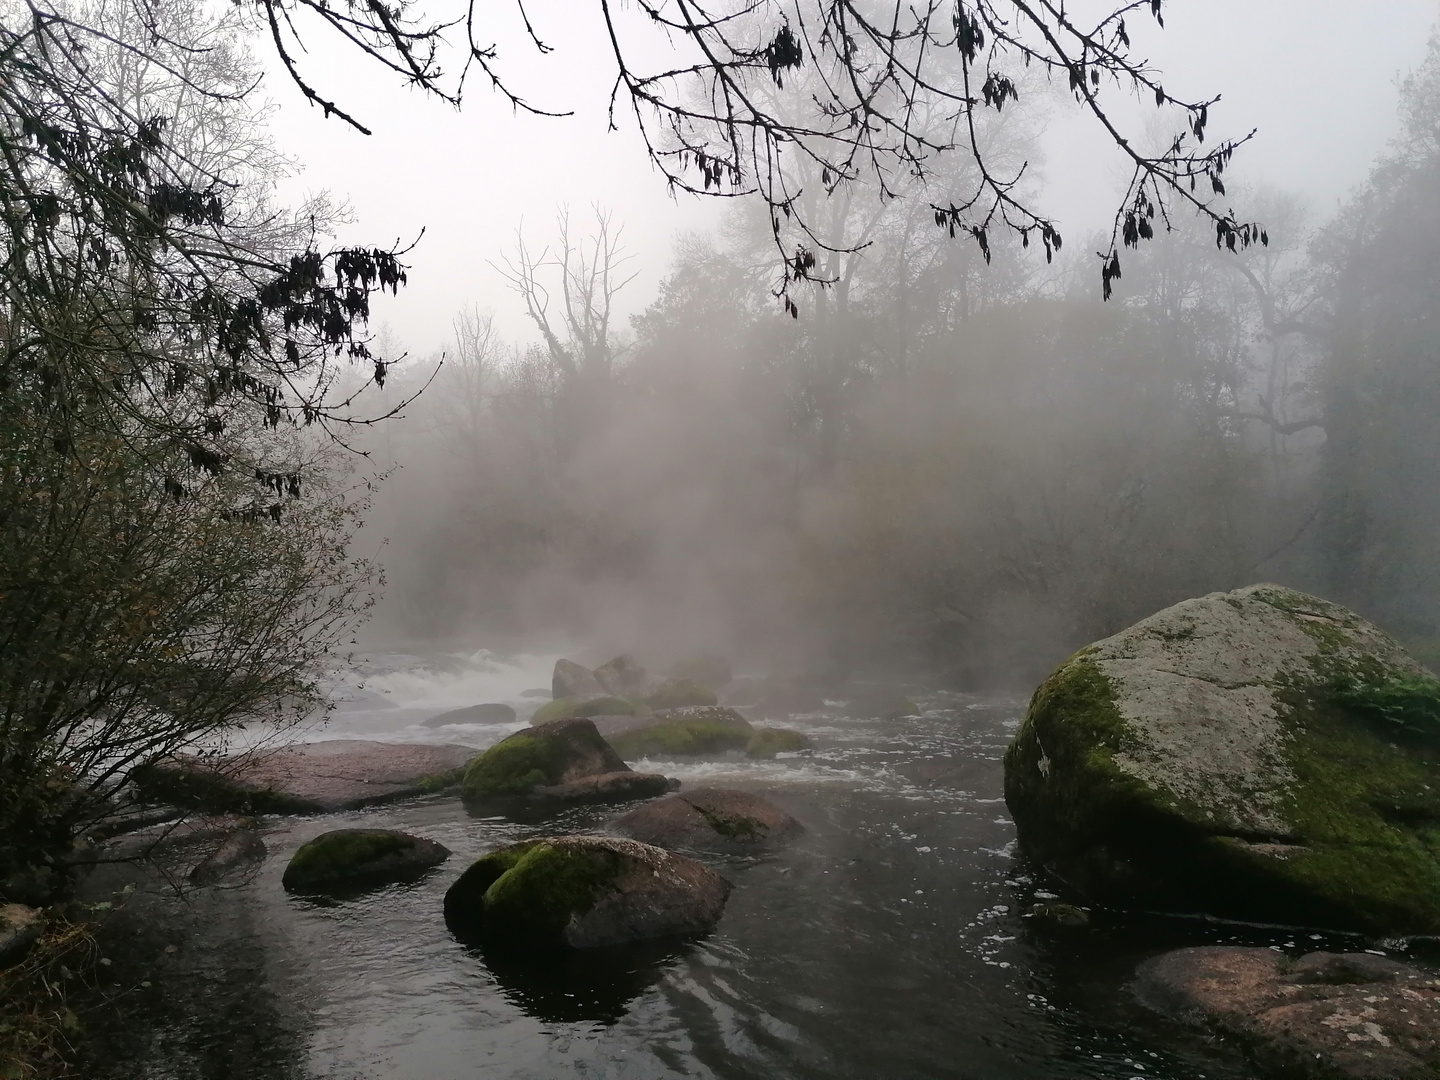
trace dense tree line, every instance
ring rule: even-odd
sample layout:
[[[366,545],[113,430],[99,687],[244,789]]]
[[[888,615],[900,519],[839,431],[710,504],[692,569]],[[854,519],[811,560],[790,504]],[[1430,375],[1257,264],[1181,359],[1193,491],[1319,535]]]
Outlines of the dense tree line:
[[[1402,136],[1340,213],[1317,226],[1291,198],[1254,190],[1248,199],[1269,230],[1269,246],[1230,252],[1203,218],[1185,219],[1129,260],[1108,304],[1100,304],[1087,260],[1050,264],[1018,245],[994,245],[989,256],[924,229],[924,200],[830,200],[810,214],[832,239],[820,284],[796,294],[798,320],[773,309],[765,273],[763,214],[737,208],[720,235],[687,241],[654,300],[628,331],[593,336],[594,320],[553,320],[539,348],[507,349],[492,334],[441,372],[442,390],[390,436],[393,458],[413,467],[380,507],[396,542],[391,631],[443,635],[471,628],[617,639],[665,648],[716,647],[764,664],[922,667],[960,684],[1028,678],[1071,649],[1183,597],[1273,578],[1350,603],[1434,656],[1440,598],[1440,363],[1437,302],[1440,52],[1433,42],[1426,64],[1404,84]],[[532,249],[517,285],[533,307],[539,279],[558,311],[610,305],[592,272],[576,275],[575,223],[552,266]],[[988,133],[997,148],[1023,158],[1029,133],[1018,122]],[[585,259],[614,261],[614,226]],[[567,357],[605,356],[584,380]],[[937,181],[963,188],[967,166]]]

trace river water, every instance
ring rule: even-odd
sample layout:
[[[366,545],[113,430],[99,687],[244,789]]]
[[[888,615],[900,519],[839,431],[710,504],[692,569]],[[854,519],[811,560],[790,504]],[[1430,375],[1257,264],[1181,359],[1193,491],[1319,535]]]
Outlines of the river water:
[[[252,880],[233,887],[177,892],[153,874],[113,917],[102,938],[107,1001],[81,1017],[90,1035],[84,1076],[98,1078],[399,1080],[713,1077],[721,1080],[1088,1077],[1237,1078],[1253,1075],[1231,1046],[1145,1013],[1132,999],[1126,983],[1138,959],[1176,945],[1227,942],[1270,945],[1289,951],[1357,944],[1279,930],[1096,914],[1087,928],[1056,927],[1029,917],[1031,905],[1052,896],[1015,852],[1014,830],[1002,798],[1001,755],[1024,710],[1020,698],[916,694],[924,715],[884,721],[838,701],[784,723],[807,733],[815,750],[778,759],[648,760],[636,768],[757,791],[786,808],[807,826],[803,840],[765,857],[710,860],[735,886],[720,926],[706,939],[555,959],[491,956],[451,934],[440,913],[444,891],[471,860],[498,844],[547,831],[598,831],[625,808],[586,809],[537,825],[468,815],[453,794],[344,814],[266,822],[269,857]],[[483,748],[520,725],[425,728],[420,721],[444,710],[485,701],[509,701],[524,713],[540,700],[522,692],[547,685],[552,657],[498,660],[479,653],[435,663],[402,656],[373,657],[335,683],[340,706],[326,727],[305,736],[460,742]],[[279,882],[296,846],[325,830],[348,825],[401,828],[444,842],[455,855],[426,879],[331,905],[286,896]]]

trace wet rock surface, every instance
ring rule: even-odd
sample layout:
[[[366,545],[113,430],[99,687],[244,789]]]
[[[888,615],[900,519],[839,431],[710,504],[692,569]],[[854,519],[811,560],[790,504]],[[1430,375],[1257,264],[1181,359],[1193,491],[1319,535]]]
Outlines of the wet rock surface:
[[[649,844],[667,848],[689,848],[701,850],[748,851],[793,839],[804,831],[800,822],[775,804],[757,795],[737,789],[709,787],[690,790],[637,807],[614,822],[611,828],[625,836]]]
[[[724,706],[689,706],[658,711],[641,722],[607,735],[607,739],[621,757],[631,760],[648,756],[678,755],[683,756],[713,754],[746,748],[754,734],[752,726],[738,711]]]
[[[1293,1075],[1354,1078],[1358,1080],[1416,1080],[1440,1074],[1440,981],[1433,972],[1370,953],[1313,952],[1295,961],[1272,949],[1212,946],[1176,950],[1144,962],[1137,971],[1135,990],[1144,1005],[1183,1021],[1208,1027],[1240,1042],[1258,1064]]]
[[[556,699],[579,696],[595,696],[604,693],[603,689],[591,670],[575,662],[563,658],[556,661],[552,678],[551,698]]]
[[[717,873],[682,855],[628,839],[582,835],[545,837],[510,845],[478,859],[445,894],[445,914],[452,924],[469,924],[492,934],[532,936],[541,941],[560,941],[573,948],[594,948],[642,940],[703,933],[713,928],[720,918],[732,885]]]
[[[1023,850],[1085,896],[1111,904],[1387,934],[1440,932],[1440,684],[1386,633],[1338,605],[1277,586],[1261,585],[1181,602],[1075,654],[1040,686],[1005,757],[1005,794]]]
[[[466,770],[461,794],[469,803],[508,805],[560,803],[614,802],[663,794],[669,790],[669,781],[661,775],[633,772],[588,719],[576,718],[552,721],[511,735],[476,758]]]
[[[254,827],[240,826],[219,837],[219,843],[190,871],[189,880],[198,885],[218,884],[230,879],[243,878],[247,871],[266,858],[268,849],[258,831]]]
[[[461,768],[478,753],[473,748],[452,744],[383,743],[365,740],[334,740],[269,748],[223,758],[176,758],[136,771],[135,780],[147,799],[219,812],[270,813],[310,813],[348,809],[441,790],[459,782]]]
[[[425,727],[436,727],[457,724],[502,724],[513,723],[517,718],[516,710],[512,706],[502,703],[483,703],[464,708],[447,711],[423,721]]]
[[[451,851],[439,843],[401,831],[382,829],[341,829],[325,833],[304,844],[292,855],[281,882],[287,891],[311,894],[338,894],[416,878],[448,858]]]

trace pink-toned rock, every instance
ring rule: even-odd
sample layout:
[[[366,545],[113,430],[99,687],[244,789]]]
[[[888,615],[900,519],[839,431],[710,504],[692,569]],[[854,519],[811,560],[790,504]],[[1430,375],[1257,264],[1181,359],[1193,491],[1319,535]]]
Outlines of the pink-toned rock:
[[[1294,961],[1268,948],[1202,947],[1177,950],[1146,961],[1137,972],[1136,993],[1144,1004],[1183,1020],[1208,1026],[1237,1040],[1260,1063],[1300,1075],[1377,1080],[1403,1080],[1440,1075],[1440,981],[1433,973],[1373,954],[1315,952]]]
[[[667,848],[747,850],[791,839],[803,832],[803,826],[792,816],[762,797],[740,790],[721,788],[698,788],[639,806],[617,820],[613,826],[615,831],[640,842]]]
[[[352,808],[435,791],[458,784],[462,767],[478,752],[472,748],[451,744],[395,744],[361,740],[335,740],[262,749],[224,758],[179,757],[136,770],[135,780],[148,800],[204,807],[212,811],[234,810],[255,813],[310,813]]]

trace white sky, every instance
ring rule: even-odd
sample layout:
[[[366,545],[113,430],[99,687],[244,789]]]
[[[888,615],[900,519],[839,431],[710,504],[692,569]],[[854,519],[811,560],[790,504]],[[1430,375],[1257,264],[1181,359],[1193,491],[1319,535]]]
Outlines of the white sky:
[[[520,115],[476,81],[463,113],[409,90],[347,54],[311,53],[305,69],[315,83],[376,132],[367,138],[309,106],[282,74],[271,74],[267,91],[279,107],[273,123],[282,148],[305,164],[298,190],[327,189],[350,204],[358,221],[344,239],[384,245],[426,233],[411,257],[410,286],[380,310],[380,317],[414,356],[447,347],[454,313],[472,303],[494,310],[502,330],[510,337],[530,337],[517,302],[491,265],[511,249],[521,222],[533,247],[551,240],[557,207],[567,204],[579,219],[598,201],[622,224],[640,276],[629,288],[627,311],[640,310],[653,296],[678,231],[714,222],[718,203],[668,195],[631,126],[607,133],[606,102],[613,73],[596,0],[531,0],[527,10],[554,53],[540,59],[509,27],[501,28],[502,63],[514,86],[537,105],[575,113],[563,120]],[[1146,42],[1169,90],[1180,96],[1224,95],[1209,125],[1216,138],[1259,128],[1257,139],[1236,158],[1235,174],[1303,194],[1323,216],[1367,174],[1371,162],[1395,133],[1396,77],[1421,61],[1440,0],[1166,0],[1166,30]],[[1115,159],[1098,153],[1091,129],[1058,118],[1047,139],[1047,208],[1069,238],[1108,223],[1120,174]],[[479,9],[509,9],[505,0]]]

